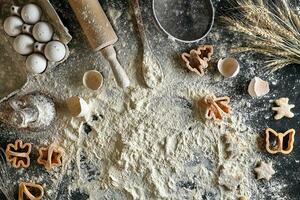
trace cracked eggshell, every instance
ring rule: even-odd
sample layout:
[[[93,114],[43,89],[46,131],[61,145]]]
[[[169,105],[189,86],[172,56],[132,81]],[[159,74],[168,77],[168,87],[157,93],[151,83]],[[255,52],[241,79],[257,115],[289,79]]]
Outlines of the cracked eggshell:
[[[269,93],[270,89],[269,88],[269,83],[265,81],[264,81],[258,77],[253,78],[250,82],[250,83],[248,87],[248,94],[249,92],[250,96],[255,97],[259,97],[264,95],[268,93]]]
[[[103,81],[103,77],[101,73],[95,70],[91,70],[86,72],[85,73],[83,77],[83,85],[87,88],[93,90],[97,90],[102,87]]]
[[[82,98],[75,96],[74,97],[68,98],[66,101],[67,106],[70,113],[73,117],[84,117],[89,111],[89,107],[85,100],[82,99]]]
[[[238,61],[234,58],[229,57],[227,58],[221,58],[218,62],[218,70],[220,73],[222,75],[227,78],[231,78],[237,76],[240,70],[240,67]]]
[[[54,32],[53,29],[52,25],[46,22],[37,22],[33,27],[32,34],[36,41],[37,40],[39,42],[49,42],[52,38]]]
[[[30,3],[30,4],[25,5],[21,10],[21,16],[24,21],[29,24],[34,24],[38,22],[41,18],[42,14],[42,11],[40,7],[35,4]]]
[[[46,44],[44,52],[46,57],[49,61],[56,62],[58,62],[65,58],[66,52],[66,48],[64,44],[58,41],[50,41],[50,42]]]
[[[13,43],[13,47],[16,52],[22,55],[27,55],[33,52],[34,40],[31,36],[25,34],[21,34],[15,38]]]
[[[24,23],[23,22],[21,18],[17,16],[11,16],[7,18],[6,18],[3,25],[4,30],[9,36],[14,37],[20,34],[21,34],[22,30],[22,27]]]
[[[27,57],[26,62],[26,68],[28,72],[35,74],[39,74],[45,71],[47,66],[47,61],[45,57],[41,54],[35,53]]]

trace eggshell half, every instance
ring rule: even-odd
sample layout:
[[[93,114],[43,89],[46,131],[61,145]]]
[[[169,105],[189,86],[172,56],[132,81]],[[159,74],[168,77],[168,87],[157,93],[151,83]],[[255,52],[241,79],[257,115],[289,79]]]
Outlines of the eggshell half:
[[[84,101],[81,97],[75,96],[74,97],[68,98],[66,101],[67,106],[71,115],[74,117],[84,117],[89,111],[89,107],[85,100]]]
[[[238,62],[235,58],[227,57],[229,58],[223,58],[218,61],[218,70],[223,76],[227,78],[231,78],[237,76],[240,70],[240,66]]]

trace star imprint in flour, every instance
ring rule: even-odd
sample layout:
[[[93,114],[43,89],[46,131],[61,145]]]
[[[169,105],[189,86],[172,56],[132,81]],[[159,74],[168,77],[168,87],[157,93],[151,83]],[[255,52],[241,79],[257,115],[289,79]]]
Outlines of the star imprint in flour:
[[[275,172],[275,171],[272,166],[272,162],[267,163],[263,161],[262,160],[259,164],[254,170],[255,171],[257,175],[257,179],[260,180],[258,179],[263,179],[270,180],[273,174],[274,176]]]

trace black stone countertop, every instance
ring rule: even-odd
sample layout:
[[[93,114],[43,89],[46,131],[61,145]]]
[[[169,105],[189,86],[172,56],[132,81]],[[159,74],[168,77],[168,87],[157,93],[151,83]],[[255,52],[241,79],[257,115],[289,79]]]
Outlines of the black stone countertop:
[[[300,67],[296,65],[289,66],[269,76],[263,75],[259,69],[262,65],[260,61],[264,57],[254,56],[248,53],[246,57],[241,57],[242,66],[241,70],[242,72],[234,82],[228,86],[228,92],[234,101],[238,101],[241,99],[247,99],[251,105],[250,108],[246,108],[240,112],[250,112],[255,113],[248,116],[247,122],[264,136],[264,131],[268,126],[279,131],[284,131],[293,127],[296,131],[294,149],[290,155],[270,155],[266,153],[261,153],[266,157],[272,160],[276,173],[273,178],[289,184],[287,185],[282,196],[292,200],[300,199],[300,144],[300,123],[299,125],[300,106],[296,103],[300,102]],[[78,31],[80,28],[66,0],[50,0],[53,4],[65,25],[69,30],[73,38],[69,46],[71,48],[79,48],[82,44],[86,49],[86,43],[82,34]],[[248,66],[257,69],[254,73],[270,82],[271,93],[263,98],[253,99],[245,92],[247,84],[250,80],[248,75],[252,69]],[[239,38],[235,38],[231,33],[227,33],[224,26],[219,22],[217,17],[212,32],[219,32],[221,36],[220,41],[214,41],[209,37],[195,44],[178,44],[180,49],[184,51],[199,44],[212,43],[216,46],[224,44],[227,46],[234,45]],[[288,97],[291,103],[297,105],[293,110],[295,117],[291,119],[283,119],[279,121],[274,121],[271,109],[272,105],[270,101],[280,97]],[[157,27],[152,17],[151,6],[151,1],[146,0],[141,3],[143,10],[143,15],[150,41],[156,37],[167,37]],[[57,198],[59,200],[73,199],[80,200],[88,199],[88,195],[76,190],[69,197],[67,183],[77,177],[64,177]],[[119,9],[126,13],[129,8],[128,1],[110,0],[101,0],[102,7],[106,10],[110,7]],[[229,2],[220,0],[222,1],[214,1],[217,16],[223,15]],[[11,135],[1,135],[1,139],[0,143],[1,147],[5,147],[7,143],[14,141],[18,133]],[[259,186],[266,188],[265,199],[273,199],[272,190],[265,182],[258,182]],[[167,42],[161,43],[154,39],[151,47],[155,48],[160,45],[164,45],[168,46]],[[192,190],[194,187],[192,182],[190,183],[183,183],[182,186]],[[125,37],[121,28],[116,30],[120,38]],[[42,173],[39,169],[33,167],[32,173]],[[214,197],[206,197],[204,193],[203,199],[214,199]],[[258,65],[248,64],[250,61],[257,62]],[[228,83],[217,82],[221,87]],[[178,54],[175,54],[173,59],[178,61]],[[39,141],[32,141],[33,144],[38,144]],[[5,198],[0,196],[0,200]]]

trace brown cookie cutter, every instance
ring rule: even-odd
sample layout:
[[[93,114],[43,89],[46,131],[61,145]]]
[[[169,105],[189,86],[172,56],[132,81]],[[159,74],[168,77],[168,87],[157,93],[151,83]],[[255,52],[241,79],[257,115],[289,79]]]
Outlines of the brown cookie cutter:
[[[62,157],[64,153],[64,150],[60,147],[54,144],[52,144],[48,147],[41,147],[39,150],[39,156],[37,162],[42,165],[48,170],[50,170],[55,167],[61,166],[62,162]]]
[[[42,198],[44,194],[44,190],[42,186],[37,184],[31,183],[20,182],[19,187],[18,200],[38,200],[42,199]]]
[[[202,45],[204,46],[199,46],[197,50],[193,49],[188,53],[183,53],[181,56],[187,68],[191,71],[196,73],[201,76],[205,75],[204,74],[204,69],[208,67],[208,61],[210,61],[213,54],[213,46],[209,45]]]
[[[266,134],[266,149],[269,153],[274,154],[278,153],[287,154],[291,153],[291,152],[293,149],[294,139],[295,131],[294,129],[290,129],[283,133],[279,133],[274,130],[270,128],[267,128],[265,132]],[[271,145],[271,140],[270,142],[271,136],[270,138],[271,134],[276,138],[276,143],[275,145]],[[285,137],[289,137],[287,139],[287,142],[284,142]]]
[[[230,98],[226,96],[222,97],[217,97],[214,95],[207,95],[206,97],[202,98],[198,101],[198,106],[200,110],[200,111],[204,116],[205,119],[213,119],[214,121],[223,119],[223,114],[229,114],[231,111],[231,107],[229,106]]]
[[[24,145],[22,140],[17,140],[16,139],[15,144],[9,143],[11,144],[8,144],[5,152],[7,161],[11,163],[13,167],[17,168],[22,167],[26,168],[29,167],[30,163],[30,159],[29,155],[31,152],[32,145],[29,143],[24,143]]]
[[[197,50],[201,59],[207,62],[211,60],[213,53],[213,46],[211,45],[201,45],[203,46],[199,46]]]

